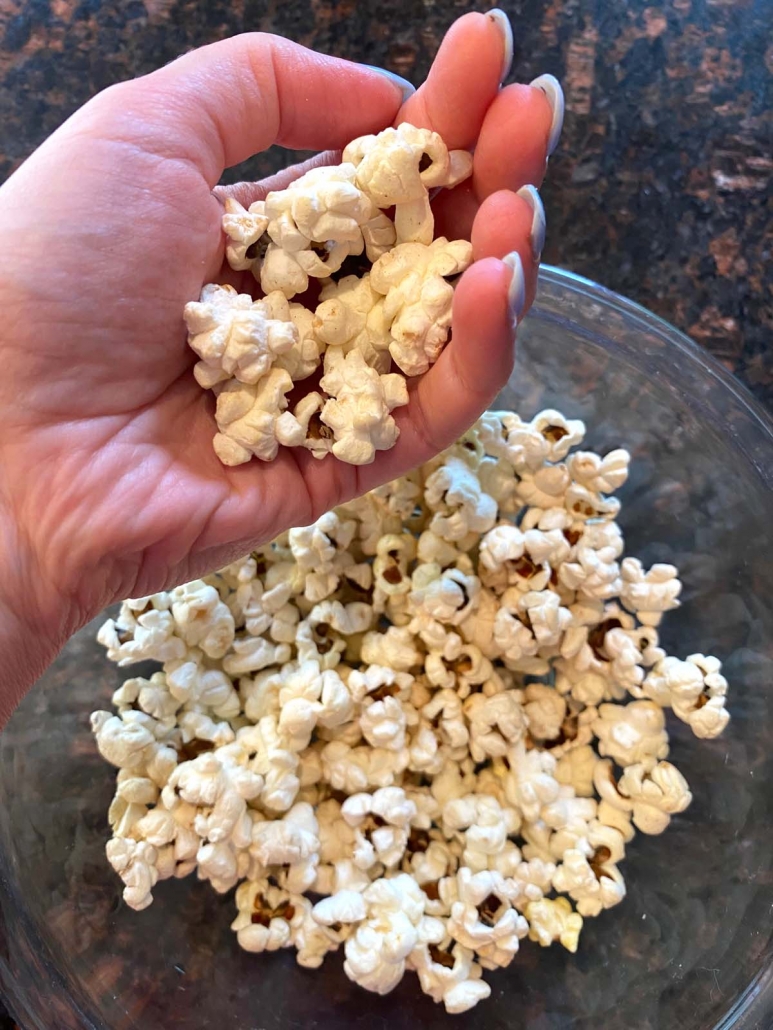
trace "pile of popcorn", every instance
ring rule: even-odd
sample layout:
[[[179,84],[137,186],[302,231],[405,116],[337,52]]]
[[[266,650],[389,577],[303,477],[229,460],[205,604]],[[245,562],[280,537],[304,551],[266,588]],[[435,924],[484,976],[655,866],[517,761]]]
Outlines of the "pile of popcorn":
[[[463,1012],[491,993],[482,971],[509,965],[523,938],[576,950],[583,920],[621,902],[627,889],[619,867],[636,832],[659,835],[692,800],[687,782],[669,759],[665,708],[703,738],[718,736],[727,723],[726,684],[717,658],[694,654],[681,661],[660,648],[657,626],[681,593],[676,567],[624,557],[615,492],[627,478],[629,454],[580,451],[584,424],[547,409],[527,423],[511,412],[488,412],[455,446],[417,470],[280,537],[211,577],[129,602],[98,633],[110,659],[122,666],[153,658],[164,667],[149,678],[129,678],[112,698],[118,714],[96,711],[91,722],[101,756],[119,769],[106,856],[124,882],[127,905],[145,909],[159,880],[195,873],[221,893],[237,886],[235,930],[240,946],[254,952],[294,947],[301,966],[318,967],[328,952],[343,947],[345,974],[369,991],[388,993],[412,969],[425,992],[451,1012]]]
[[[193,370],[199,384],[217,394],[214,450],[225,465],[239,465],[255,456],[268,462],[276,457],[279,446],[307,448],[316,459],[331,452],[342,461],[358,465],[373,462],[376,451],[392,448],[400,432],[390,412],[409,401],[405,377],[422,375],[438,357],[448,337],[455,280],[473,261],[470,242],[435,238],[429,191],[457,185],[472,173],[472,156],[466,150],[449,151],[438,133],[406,124],[352,141],[343,151],[343,164],[316,168],[246,209],[229,198],[222,224],[228,240],[226,256],[232,270],[251,271],[265,295],[259,301],[226,285],[206,284],[199,301],[187,304],[185,313],[190,345],[200,359]],[[288,392],[319,370],[318,386],[289,407]],[[305,293],[315,279],[322,288],[312,310],[291,298]],[[364,275],[347,274],[347,258],[354,264]]]

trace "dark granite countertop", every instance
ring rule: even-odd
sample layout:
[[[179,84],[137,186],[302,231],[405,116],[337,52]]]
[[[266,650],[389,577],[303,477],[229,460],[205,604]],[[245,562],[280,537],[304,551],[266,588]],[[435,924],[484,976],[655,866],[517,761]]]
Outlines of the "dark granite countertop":
[[[501,0],[515,27],[515,73],[524,81],[552,71],[564,84],[567,102],[565,130],[544,190],[549,226],[544,260],[590,277],[652,309],[704,345],[768,405],[773,405],[773,298],[771,288],[773,133],[773,0],[673,0],[649,5],[646,0]],[[75,108],[110,83],[154,69],[189,48],[250,28],[281,33],[320,50],[392,69],[419,83],[444,32],[454,17],[477,6],[469,0],[283,0],[0,0],[0,177],[5,177]],[[262,174],[285,162],[274,152],[240,167],[237,177]],[[14,1026],[0,1017],[0,1030]]]

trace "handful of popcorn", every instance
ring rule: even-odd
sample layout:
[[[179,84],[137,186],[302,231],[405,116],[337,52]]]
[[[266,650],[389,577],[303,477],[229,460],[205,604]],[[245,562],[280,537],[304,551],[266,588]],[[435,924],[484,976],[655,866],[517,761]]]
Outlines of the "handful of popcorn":
[[[242,948],[255,952],[294,947],[300,965],[318,968],[328,953],[343,948],[346,976],[368,990],[386,994],[412,969],[423,991],[453,1013],[466,1011],[491,993],[482,973],[509,965],[524,939],[575,951],[584,920],[622,902],[627,889],[620,866],[636,833],[659,834],[692,801],[688,783],[669,759],[668,710],[701,738],[717,737],[728,723],[725,681],[718,658],[667,656],[658,641],[662,614],[680,604],[676,567],[624,557],[615,492],[628,478],[629,453],[581,451],[584,424],[547,409],[528,422],[509,412],[487,412],[457,444],[421,468],[278,538],[209,578],[129,602],[98,633],[110,659],[123,666],[151,658],[163,666],[149,678],[130,678],[112,697],[116,712],[96,711],[91,720],[100,754],[119,769],[107,853],[132,908],[145,909],[159,880],[196,874],[220,893],[236,887],[234,931]]]
[[[400,433],[391,412],[408,401],[405,377],[422,375],[439,356],[450,331],[454,279],[472,263],[472,247],[466,240],[436,239],[428,191],[457,185],[472,173],[472,155],[463,150],[449,151],[438,133],[406,124],[354,140],[343,151],[343,164],[316,168],[246,209],[229,198],[222,224],[228,240],[226,258],[235,271],[251,271],[265,295],[259,301],[228,286],[205,285],[200,300],[185,306],[190,345],[200,359],[193,370],[199,384],[217,394],[215,451],[225,465],[239,465],[255,456],[268,462],[276,457],[279,446],[307,448],[318,459],[331,452],[340,460],[357,465],[373,462],[376,451],[392,448]],[[324,373],[318,386],[289,409],[288,392],[319,369]],[[312,280],[320,281],[319,302],[313,311],[291,298],[308,290]],[[363,275],[347,274],[346,261],[354,262]]]

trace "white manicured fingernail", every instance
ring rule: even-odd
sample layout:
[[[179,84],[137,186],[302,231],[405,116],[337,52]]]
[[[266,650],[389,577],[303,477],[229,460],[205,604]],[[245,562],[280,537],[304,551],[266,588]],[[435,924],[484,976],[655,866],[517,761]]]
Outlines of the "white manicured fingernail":
[[[565,104],[563,90],[557,79],[553,75],[545,74],[532,81],[530,85],[543,91],[552,109],[552,120],[548,143],[548,157],[552,154],[556,148],[560,137],[564,119]]]
[[[518,324],[524,309],[526,301],[526,291],[525,280],[522,262],[518,252],[514,251],[503,257],[503,263],[512,270],[512,276],[508,291],[508,303],[514,326]]]
[[[530,236],[532,251],[535,261],[539,261],[544,245],[546,229],[546,220],[543,203],[537,189],[532,185],[526,185],[517,190],[517,196],[522,197],[532,207],[533,215]]]
[[[416,92],[416,88],[409,81],[389,70],[378,66],[368,65],[362,65],[372,71],[373,71],[386,78],[400,89],[402,96],[403,103]]]
[[[499,80],[500,84],[507,78],[511,69],[513,60],[513,33],[509,18],[503,10],[496,8],[488,12],[487,16],[496,24],[503,37],[503,58],[502,69]]]

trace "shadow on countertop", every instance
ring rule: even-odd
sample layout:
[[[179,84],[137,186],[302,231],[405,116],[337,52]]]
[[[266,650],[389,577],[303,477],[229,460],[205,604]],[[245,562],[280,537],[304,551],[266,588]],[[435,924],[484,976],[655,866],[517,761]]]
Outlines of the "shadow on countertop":
[[[764,401],[773,405],[773,354],[768,346],[773,326],[771,287],[773,132],[773,0],[678,0],[649,6],[644,0],[502,0],[515,28],[515,74],[524,81],[552,71],[564,84],[567,103],[565,130],[544,188],[549,228],[544,260],[581,273],[640,302],[688,333],[732,370]],[[419,83],[452,18],[477,6],[467,0],[400,0],[373,3],[333,0],[0,0],[0,177],[5,177],[76,107],[113,82],[153,70],[189,48],[250,28],[279,33],[322,51],[387,67]],[[231,178],[256,177],[287,162],[274,150],[241,166]]]

